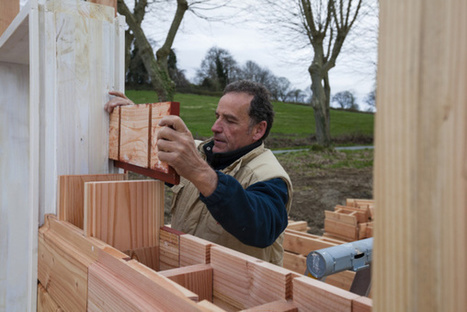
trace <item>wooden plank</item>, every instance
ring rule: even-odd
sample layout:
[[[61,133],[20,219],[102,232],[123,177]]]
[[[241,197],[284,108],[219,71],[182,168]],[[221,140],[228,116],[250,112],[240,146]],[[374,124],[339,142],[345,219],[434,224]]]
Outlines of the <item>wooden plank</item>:
[[[336,221],[354,226],[355,227],[357,226],[358,222],[356,215],[355,217],[355,212],[351,211],[345,211],[344,209],[340,209],[336,211],[331,211],[325,210],[325,219],[330,220]]]
[[[374,275],[373,294],[375,311],[463,311],[467,305],[467,268],[465,264],[467,257],[467,181],[466,177],[467,161],[467,2],[462,0],[442,1],[422,1],[386,0],[380,2],[380,21],[378,73],[378,110],[375,121],[375,133],[374,194],[377,210],[374,238]]]
[[[203,300],[199,302],[198,301],[198,306],[207,311],[214,312],[224,312],[227,310],[222,309],[218,306],[211,302],[207,300]]]
[[[210,253],[211,247],[213,243],[189,234],[185,234],[180,236],[180,266],[186,266],[196,264],[205,264],[210,263]]]
[[[82,229],[83,229],[84,209],[84,186],[86,182],[122,180],[128,180],[128,174],[99,174],[97,175],[62,175],[58,177],[58,198],[57,215],[59,220],[66,221]]]
[[[353,211],[359,214],[358,219],[362,222],[367,222],[373,220],[370,209],[366,206],[362,207],[356,207],[348,206],[336,205],[334,209],[336,211],[341,210],[341,209],[349,213]]]
[[[334,236],[338,237],[342,237],[344,239],[353,240],[357,240],[358,238],[358,231],[356,226],[333,220],[325,219],[324,222],[325,233]]]
[[[156,271],[160,271],[159,256],[159,247],[155,246],[156,247],[146,247],[129,250],[123,251],[124,254],[128,255],[131,259],[135,260],[144,265]]]
[[[89,267],[88,311],[153,311],[157,310],[168,311],[200,311],[201,309],[191,300],[186,297],[185,294],[177,284],[164,277],[133,260],[127,261],[115,258],[103,251],[99,251],[99,260]]]
[[[119,152],[120,140],[120,107],[116,107],[113,111],[109,116],[109,159],[115,160],[119,160],[120,158]]]
[[[176,268],[180,267],[180,235],[184,233],[174,230],[166,226],[160,227],[160,240],[159,247],[160,251],[159,264],[160,270],[164,270]]]
[[[39,230],[38,257],[38,279],[48,293],[56,303],[66,311],[86,311],[87,299],[88,276],[87,267],[97,259],[97,250],[103,246],[103,244],[96,245],[87,240],[80,229],[64,222],[58,221],[54,215],[46,215],[46,224]]]
[[[84,231],[86,235],[97,238],[121,251],[133,250],[146,247],[154,247],[159,245],[159,228],[163,224],[164,190],[164,182],[151,180],[131,181],[89,182],[85,183],[85,210]]]
[[[323,237],[311,234],[299,232],[298,231],[286,230],[285,232],[283,244],[284,250],[299,254],[306,256],[312,251],[330,247],[335,246],[344,242],[340,240],[327,239]]]
[[[197,294],[200,300],[208,300],[212,302],[213,292],[213,268],[208,264],[198,264],[196,265],[189,266],[158,272],[162,275]]]
[[[120,132],[119,161],[145,168],[149,167],[149,146],[150,118],[150,105],[146,104],[142,104],[138,105],[135,105],[120,107]]]
[[[37,312],[58,312],[62,311],[58,305],[51,297],[40,283],[38,283],[37,292]]]
[[[2,35],[5,30],[10,24],[19,12],[20,6],[19,0],[2,0],[4,1],[0,1],[0,36]]]
[[[293,221],[289,220],[287,227],[287,229],[292,230],[306,232],[308,229],[308,225],[306,221]]]
[[[352,312],[352,301],[360,297],[357,295],[309,277],[304,276],[304,277],[295,278],[293,281],[293,303],[301,310],[308,311],[312,306],[314,310],[325,312],[345,311]]]
[[[371,312],[372,310],[372,299],[362,296],[358,298],[353,300],[352,303],[352,312]]]
[[[272,302],[268,303],[254,307],[247,309],[241,311],[246,312],[263,312],[267,311],[272,312],[298,312],[298,308],[292,302],[284,300],[279,300]]]
[[[291,281],[295,273],[285,269],[232,250],[221,246],[211,246],[211,264],[214,270],[214,279],[213,283],[214,297],[219,299],[239,309],[249,308],[276,300],[285,299],[289,299],[292,295],[291,291],[292,287]]]

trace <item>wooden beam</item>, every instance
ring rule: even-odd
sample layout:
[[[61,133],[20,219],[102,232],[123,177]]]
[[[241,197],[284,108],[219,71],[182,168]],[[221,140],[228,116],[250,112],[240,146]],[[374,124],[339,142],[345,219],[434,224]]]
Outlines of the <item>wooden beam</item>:
[[[466,177],[467,139],[467,2],[463,0],[438,0],[428,1],[383,0],[379,2],[380,13],[379,36],[377,110],[375,122],[375,153],[374,174],[375,206],[377,210],[375,225],[373,289],[374,311],[462,311],[467,305],[467,269],[465,263],[467,256],[467,181]]]
[[[0,1],[0,37],[6,29],[10,24],[19,12],[20,6],[20,1],[18,0],[4,0]]]

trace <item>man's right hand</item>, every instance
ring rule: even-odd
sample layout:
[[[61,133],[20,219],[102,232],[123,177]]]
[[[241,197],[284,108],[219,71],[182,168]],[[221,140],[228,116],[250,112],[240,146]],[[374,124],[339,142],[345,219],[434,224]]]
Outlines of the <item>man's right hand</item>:
[[[113,96],[105,105],[104,108],[108,113],[112,113],[115,107],[119,106],[130,105],[134,105],[134,104],[124,93],[117,91],[110,91],[109,94]]]

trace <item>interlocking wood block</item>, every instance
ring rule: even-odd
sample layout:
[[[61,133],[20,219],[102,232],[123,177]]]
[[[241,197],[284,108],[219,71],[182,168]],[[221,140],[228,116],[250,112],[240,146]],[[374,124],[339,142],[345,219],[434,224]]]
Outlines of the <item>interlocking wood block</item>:
[[[175,102],[163,102],[159,103],[122,106],[110,113],[109,134],[109,158],[114,160],[115,166],[167,182],[174,184],[179,184],[179,177],[175,170],[166,163],[160,161],[158,157],[157,140],[157,135],[161,128],[158,123],[164,116],[171,115],[179,115],[179,103]]]
[[[325,233],[334,236],[350,241],[358,240],[358,230],[357,226],[352,225],[345,223],[333,220],[325,219],[324,221],[324,225]]]
[[[352,211],[347,211],[343,209],[340,209],[335,211],[331,211],[325,210],[325,219],[328,220],[332,220],[348,224],[353,226],[357,226],[358,222],[356,215],[355,217],[356,212]]]
[[[289,220],[287,227],[287,229],[298,231],[305,232],[308,230],[308,226],[306,221],[295,221]]]
[[[210,254],[212,243],[203,239],[187,234],[180,236],[180,266],[186,266],[196,264],[203,264],[210,263]]]
[[[198,264],[196,265],[188,266],[180,268],[172,269],[159,272],[162,275],[191,291],[198,295],[200,301],[203,300],[208,300],[212,302],[213,290],[213,270],[210,264]]]
[[[186,297],[180,286],[166,278],[133,260],[127,261],[113,257],[100,249],[98,260],[89,267],[88,311],[200,311],[202,311],[193,301]]]
[[[84,209],[84,184],[87,182],[105,181],[128,180],[128,174],[90,174],[88,175],[61,175],[58,179],[58,196],[57,203],[58,201],[57,214],[59,220],[66,221],[82,229],[83,229]]]
[[[147,247],[154,247],[159,245],[159,228],[163,225],[164,185],[162,181],[148,180],[132,181],[96,182],[89,182],[85,184],[85,214],[84,231],[86,235],[97,238],[121,251],[134,250]]]
[[[306,256],[312,251],[330,247],[345,243],[344,241],[338,240],[328,238],[298,231],[295,231],[286,229],[285,231],[284,240],[283,244],[284,250],[299,254]]]
[[[360,296],[341,289],[317,280],[305,276],[293,279],[293,302],[300,310],[307,311],[313,310],[323,312],[333,312],[337,311],[348,312],[352,312],[352,301],[360,297]]]
[[[166,226],[162,226],[160,230],[159,256],[160,270],[166,270],[180,267],[180,235],[184,233],[170,228]]]

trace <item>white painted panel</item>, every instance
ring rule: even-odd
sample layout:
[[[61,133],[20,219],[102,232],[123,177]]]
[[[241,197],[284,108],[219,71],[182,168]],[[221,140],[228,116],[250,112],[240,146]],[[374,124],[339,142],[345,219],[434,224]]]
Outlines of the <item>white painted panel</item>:
[[[29,235],[31,230],[31,221],[28,217],[31,209],[30,205],[29,180],[30,176],[29,123],[29,65],[11,64],[0,62],[0,178],[0,240],[0,311],[28,311],[29,300],[28,296],[30,265],[28,257],[31,248]]]

